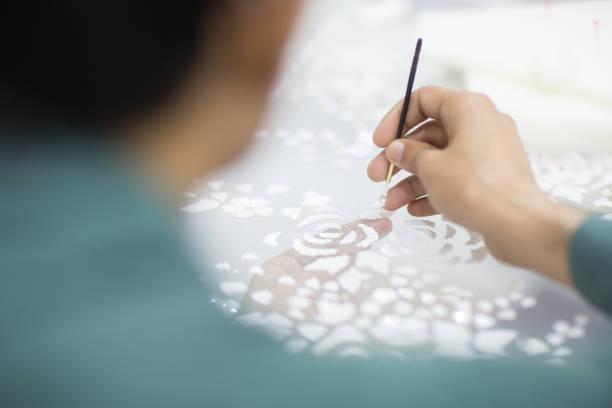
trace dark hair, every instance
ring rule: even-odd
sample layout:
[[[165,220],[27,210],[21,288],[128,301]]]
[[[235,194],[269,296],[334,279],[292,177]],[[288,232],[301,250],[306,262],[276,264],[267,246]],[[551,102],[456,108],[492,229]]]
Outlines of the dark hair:
[[[189,0],[167,1],[143,0],[61,0],[9,1],[0,10],[0,121],[2,125],[56,124],[62,126],[99,126],[150,109],[162,101],[197,56],[207,18],[211,18],[215,7],[224,0]]]

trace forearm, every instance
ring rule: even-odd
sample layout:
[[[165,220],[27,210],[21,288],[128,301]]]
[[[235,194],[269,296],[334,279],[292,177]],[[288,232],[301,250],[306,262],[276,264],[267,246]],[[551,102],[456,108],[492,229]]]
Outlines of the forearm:
[[[489,221],[483,233],[494,255],[503,261],[522,267],[536,271],[549,278],[568,286],[573,286],[569,260],[570,241],[574,233],[584,221],[586,214],[580,210],[554,202],[544,194],[538,193],[526,195],[514,194],[503,199],[498,199],[487,208],[484,213]]]
[[[526,194],[515,194],[497,195],[495,201],[481,203],[482,219],[482,232],[493,255],[503,261],[538,272],[544,276],[570,287],[574,287],[591,303],[607,314],[612,315],[612,223],[593,217],[589,218],[585,212],[553,201],[542,193]]]

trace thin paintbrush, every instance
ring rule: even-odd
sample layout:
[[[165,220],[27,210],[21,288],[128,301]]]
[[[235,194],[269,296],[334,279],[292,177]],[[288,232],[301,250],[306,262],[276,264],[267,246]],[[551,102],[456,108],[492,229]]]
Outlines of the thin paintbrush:
[[[395,139],[399,139],[403,137],[407,113],[410,105],[410,98],[412,93],[422,45],[422,39],[419,38],[417,42],[407,86],[396,134]],[[386,184],[384,193],[381,196],[379,201],[380,205],[379,217],[381,217],[385,206],[391,180],[394,170],[394,165],[390,163],[386,179]]]

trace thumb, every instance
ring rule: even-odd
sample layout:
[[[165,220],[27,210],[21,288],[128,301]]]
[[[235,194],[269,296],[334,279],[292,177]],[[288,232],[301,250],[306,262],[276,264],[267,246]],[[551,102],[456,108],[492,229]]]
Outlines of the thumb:
[[[385,154],[388,160],[397,167],[401,168],[408,171],[413,174],[418,175],[422,169],[424,163],[427,167],[427,160],[434,157],[438,149],[427,143],[409,139],[399,139],[392,142],[386,149]]]

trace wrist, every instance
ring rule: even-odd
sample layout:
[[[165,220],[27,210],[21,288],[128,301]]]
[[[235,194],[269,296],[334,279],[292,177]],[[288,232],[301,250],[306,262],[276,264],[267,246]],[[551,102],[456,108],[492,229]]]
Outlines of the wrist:
[[[569,244],[573,234],[586,218],[586,214],[582,211],[553,201],[546,195],[538,191],[534,194],[522,195],[515,195],[502,206],[497,206],[498,218],[501,222],[498,228],[494,231],[484,233],[485,238],[490,246],[492,253],[504,261],[518,266],[536,271],[547,277],[569,286],[573,286],[569,264]]]

